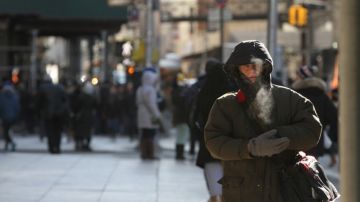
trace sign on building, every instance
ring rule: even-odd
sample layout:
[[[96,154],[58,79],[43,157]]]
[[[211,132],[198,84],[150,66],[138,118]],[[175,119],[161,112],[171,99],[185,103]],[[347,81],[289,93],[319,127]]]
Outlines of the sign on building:
[[[218,8],[209,8],[208,12],[208,16],[207,20],[208,24],[208,31],[215,31],[219,29],[220,25],[220,9]],[[223,12],[223,16],[224,22],[229,21],[232,19],[232,14],[230,10],[226,9],[224,9]]]

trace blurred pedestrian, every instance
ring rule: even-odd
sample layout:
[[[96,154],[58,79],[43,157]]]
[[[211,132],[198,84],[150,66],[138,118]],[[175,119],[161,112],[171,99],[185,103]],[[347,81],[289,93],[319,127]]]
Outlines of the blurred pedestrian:
[[[196,144],[198,144],[199,140],[199,133],[202,132],[198,130],[198,129],[194,124],[193,126],[193,122],[195,114],[196,103],[197,101],[199,92],[205,80],[205,75],[201,75],[196,82],[188,87],[184,90],[183,95],[185,98],[186,115],[187,119],[187,124],[190,130],[190,145],[189,154],[191,155],[195,155],[196,148]]]
[[[38,119],[38,115],[36,109],[36,92],[26,92],[26,94],[24,100],[24,104],[23,106],[25,107],[24,112],[24,119],[27,131],[29,134],[33,134],[35,133],[35,129],[37,125]]]
[[[142,82],[141,86],[137,90],[136,94],[137,112],[137,119],[138,127],[141,133],[140,142],[140,154],[142,159],[158,159],[155,155],[155,136],[161,120],[161,114],[159,109],[157,105],[157,94],[156,85],[158,81],[158,77],[155,71],[148,70],[143,72],[142,78]]]
[[[223,169],[220,160],[213,158],[210,154],[205,145],[204,138],[204,129],[209,113],[214,102],[217,98],[230,91],[230,86],[226,74],[223,70],[223,64],[219,61],[215,59],[209,59],[206,64],[206,79],[203,85],[200,90],[197,101],[196,107],[197,115],[194,121],[197,123],[191,125],[196,125],[199,131],[201,131],[199,141],[200,139],[200,145],[198,154],[196,162],[196,165],[204,169],[204,174],[207,186],[210,196],[209,202],[214,202],[221,201],[222,191],[222,187],[218,182],[223,176]]]
[[[98,106],[97,110],[96,123],[96,133],[103,134],[108,134],[108,121],[107,114],[108,104],[110,96],[110,89],[111,83],[108,81],[104,81],[106,82],[100,83],[99,88],[99,92],[97,96],[97,103],[99,103]]]
[[[306,152],[318,158],[319,157],[329,153],[331,161],[330,166],[336,165],[336,159],[338,140],[338,114],[337,109],[335,105],[330,98],[326,93],[326,83],[321,79],[314,76],[314,72],[315,74],[317,70],[312,67],[303,66],[298,69],[298,79],[292,84],[292,88],[302,95],[309,99],[313,103],[321,123],[323,127],[322,134],[319,143],[313,148]]]
[[[5,141],[5,145],[4,150],[7,151],[15,151],[16,147],[16,145],[12,138],[10,134],[10,130],[18,118],[20,111],[20,102],[19,97],[13,85],[8,81],[6,81],[0,91],[0,118],[2,121],[3,133]]]
[[[57,154],[61,153],[61,135],[63,128],[69,117],[70,113],[69,99],[67,94],[65,92],[64,88],[59,84],[53,84],[51,78],[46,74],[44,82],[40,88],[39,97],[39,105],[41,108],[45,126],[45,133],[48,139],[48,148],[49,152],[53,154]]]
[[[118,86],[114,84],[111,84],[107,98],[104,102],[105,104],[102,109],[104,110],[103,112],[106,118],[106,130],[109,134],[112,139],[115,140],[117,135],[120,131],[120,120],[122,103],[121,102],[119,93],[118,88]]]
[[[134,83],[130,82],[126,84],[126,86],[124,96],[124,103],[123,107],[124,119],[124,128],[125,132],[129,135],[130,140],[133,140],[137,138],[137,129],[136,114],[137,110],[136,103],[134,87]]]
[[[91,141],[91,133],[92,133],[95,116],[96,102],[94,95],[94,88],[90,82],[85,82],[82,87],[77,96],[75,97],[73,105],[74,132],[75,146],[75,150],[80,151],[91,151],[90,143]]]
[[[320,138],[321,126],[317,115],[311,102],[299,94],[285,87],[273,85],[271,81],[272,59],[264,44],[258,41],[252,40],[239,43],[234,49],[224,66],[226,71],[237,83],[239,91],[223,95],[214,102],[205,127],[205,143],[212,156],[221,160],[225,176],[219,181],[222,185],[223,191],[223,200],[228,201],[275,202],[285,202],[281,192],[282,188],[279,180],[282,170],[292,161],[299,150],[307,150],[315,146]]]
[[[172,124],[175,129],[176,135],[176,150],[175,159],[178,160],[184,160],[185,158],[184,154],[185,146],[189,136],[189,128],[187,124],[187,116],[185,103],[185,99],[182,95],[182,94],[186,88],[186,85],[184,81],[183,74],[179,73],[178,73],[175,79],[174,79],[171,93],[172,107]]]

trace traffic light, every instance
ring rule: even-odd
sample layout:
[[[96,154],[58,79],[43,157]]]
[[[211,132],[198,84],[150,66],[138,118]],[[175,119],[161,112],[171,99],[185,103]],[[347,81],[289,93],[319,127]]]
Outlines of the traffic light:
[[[134,76],[135,71],[135,67],[133,66],[129,66],[127,70],[128,75],[132,76],[133,74]]]
[[[298,16],[297,20],[298,26],[303,27],[301,26],[306,26],[307,22],[308,14],[308,10],[305,8],[301,6],[301,8],[300,6],[297,10],[297,18]]]
[[[288,13],[288,20],[290,24],[296,26],[297,23],[296,14],[297,11],[295,10],[297,10],[295,6],[294,5],[290,7]]]
[[[293,5],[289,8],[288,15],[288,20],[290,24],[295,26],[302,27],[307,25],[308,15],[308,9],[307,9],[301,5]]]

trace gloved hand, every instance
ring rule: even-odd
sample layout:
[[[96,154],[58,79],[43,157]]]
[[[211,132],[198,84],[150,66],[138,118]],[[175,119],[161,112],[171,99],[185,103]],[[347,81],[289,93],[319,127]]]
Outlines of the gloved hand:
[[[275,154],[277,154],[285,150],[289,145],[289,138],[285,137],[283,137],[279,138],[275,136],[277,134],[277,130],[273,129],[273,130],[268,131],[254,138],[250,139],[250,140],[247,146],[248,146],[248,150],[253,156],[262,157],[266,156],[270,157]]]

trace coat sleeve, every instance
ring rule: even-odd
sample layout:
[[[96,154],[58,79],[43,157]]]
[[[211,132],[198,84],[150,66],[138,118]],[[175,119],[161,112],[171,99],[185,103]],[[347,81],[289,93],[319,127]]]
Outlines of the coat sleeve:
[[[319,118],[311,101],[300,95],[296,93],[292,93],[290,96],[290,102],[291,112],[290,124],[277,127],[278,134],[283,137],[287,137],[291,140],[288,149],[293,150],[307,150],[312,148],[317,145],[320,138],[322,127]]]
[[[247,147],[248,140],[238,139],[231,137],[232,129],[232,124],[230,118],[226,116],[226,113],[221,109],[221,105],[218,100],[216,100],[209,114],[208,120],[206,124],[204,133],[205,139],[205,143],[209,151],[213,157],[222,160],[235,160],[250,159],[249,153]]]

